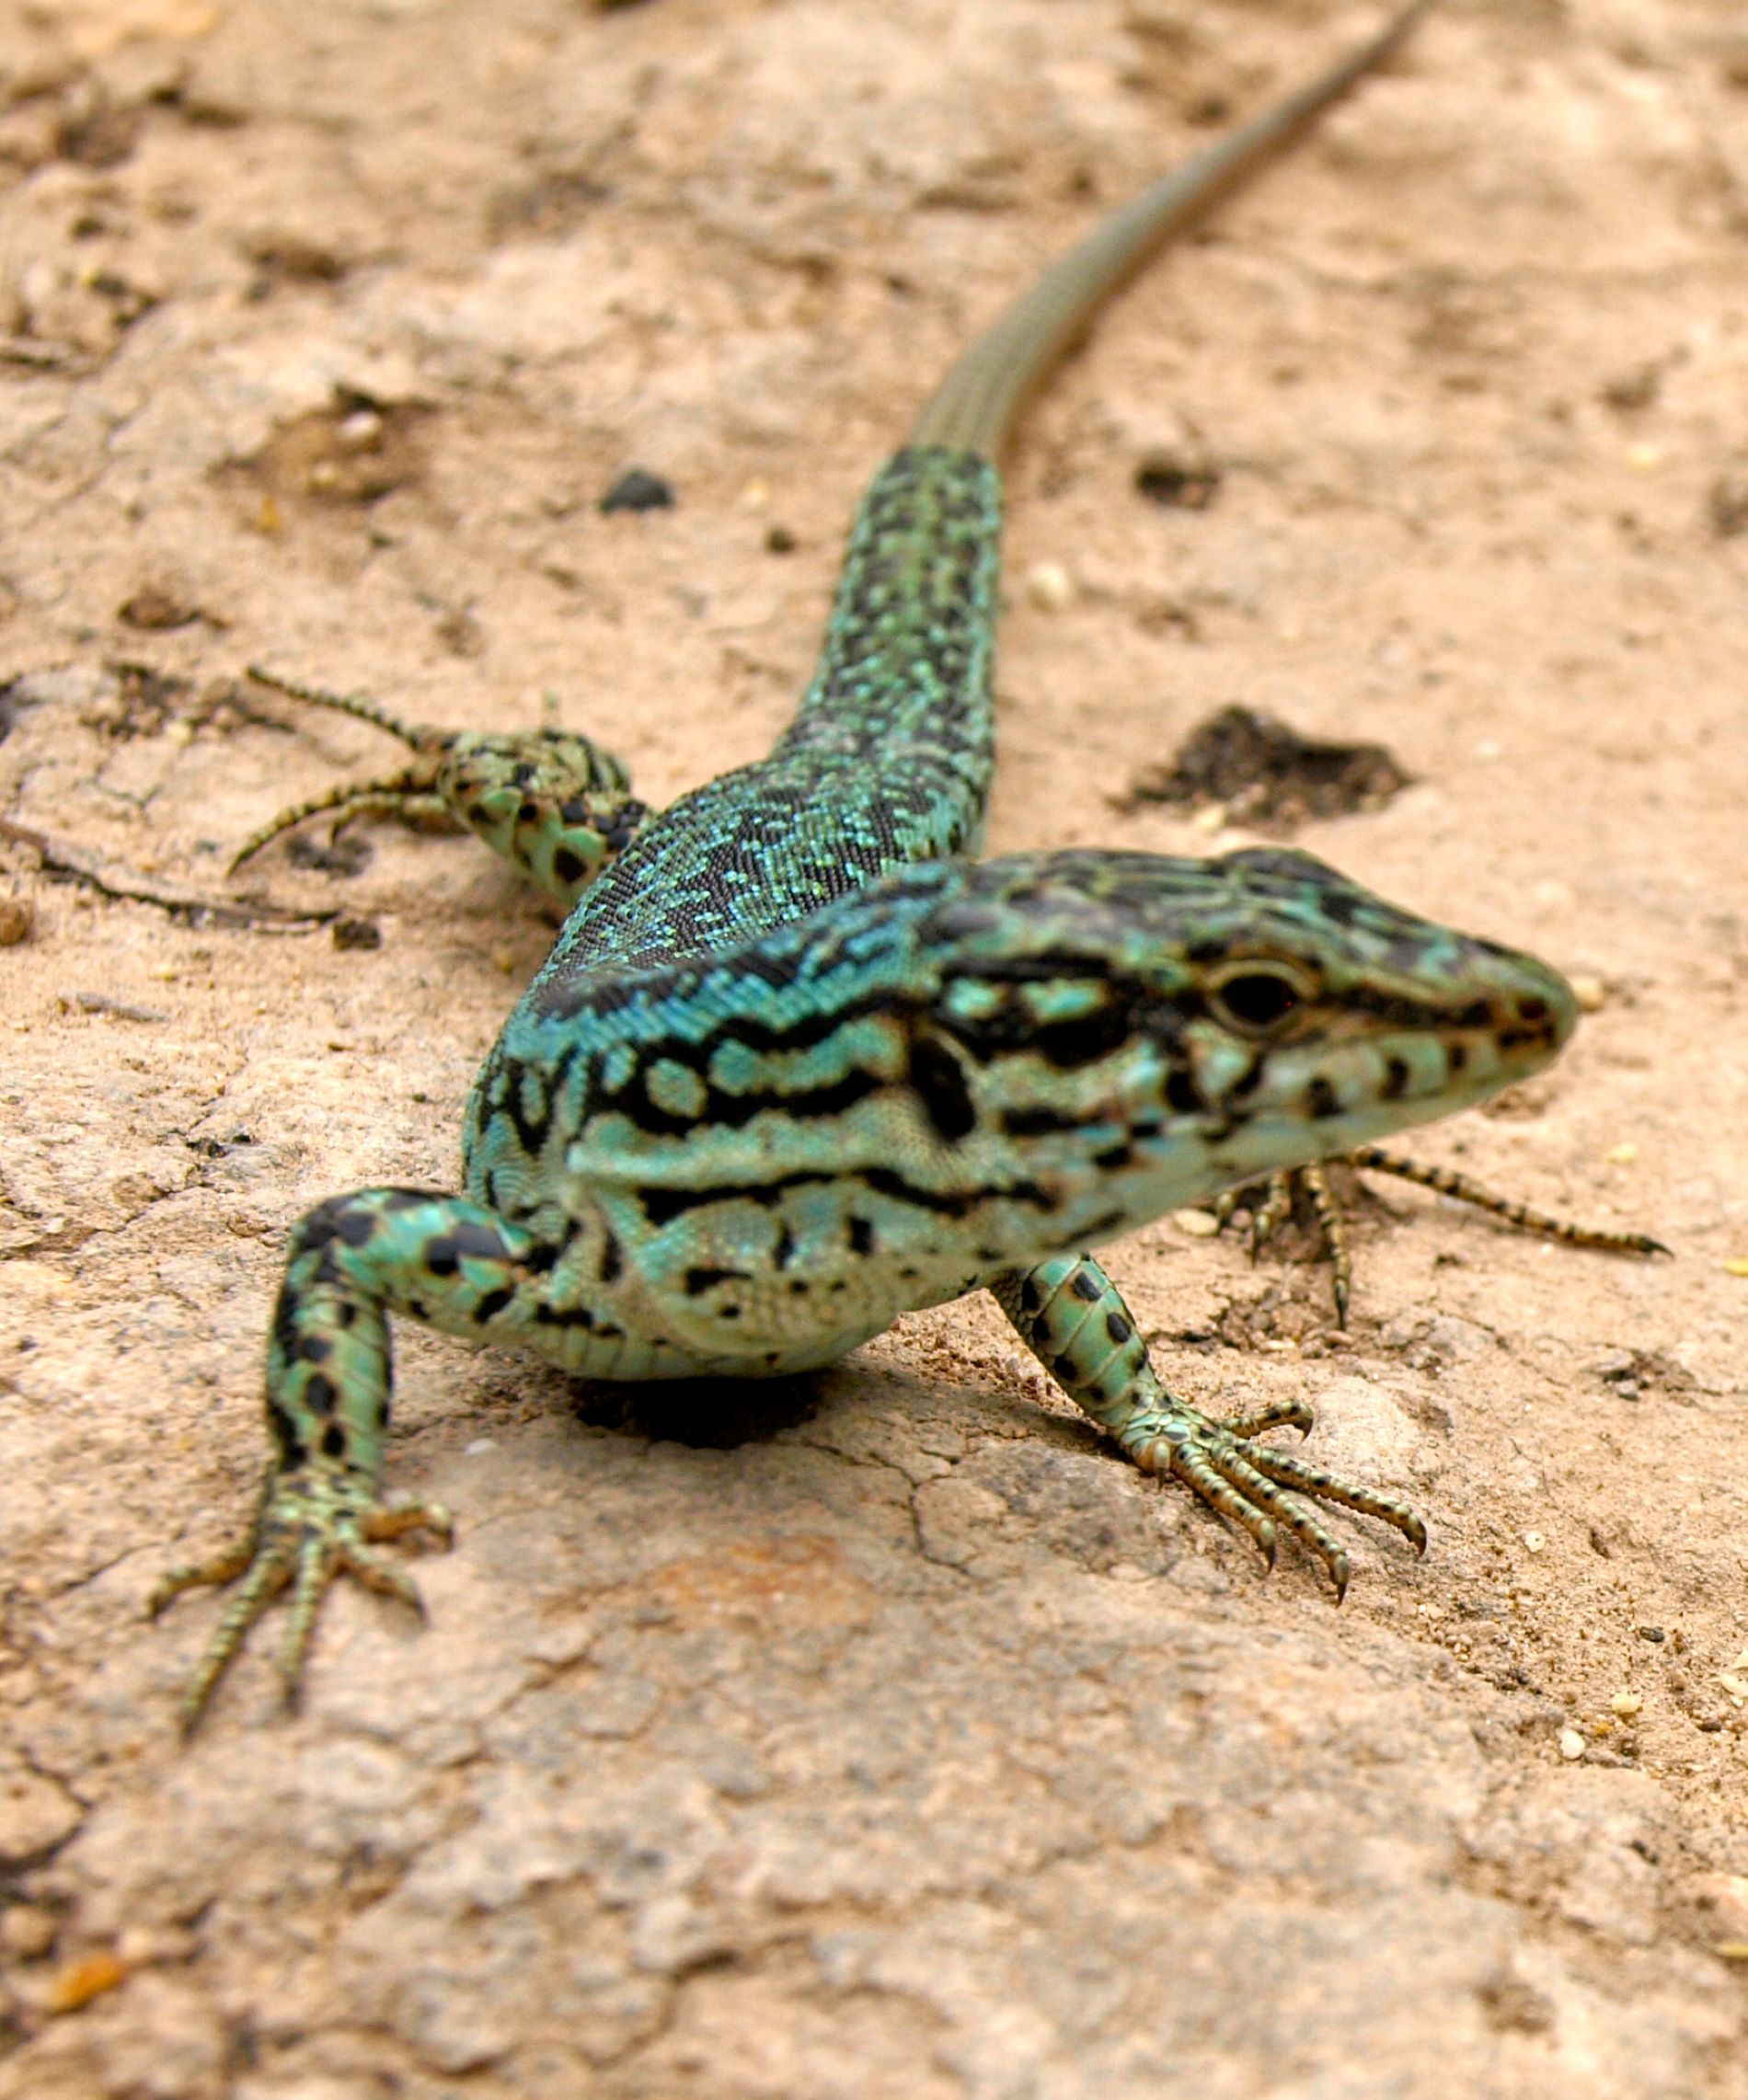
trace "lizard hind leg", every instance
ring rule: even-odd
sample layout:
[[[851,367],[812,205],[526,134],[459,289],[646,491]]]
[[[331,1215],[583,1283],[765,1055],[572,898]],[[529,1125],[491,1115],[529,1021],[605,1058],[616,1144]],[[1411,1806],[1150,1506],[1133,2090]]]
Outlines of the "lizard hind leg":
[[[468,829],[536,886],[569,906],[634,837],[648,809],[631,795],[628,775],[616,759],[581,735],[553,729],[500,734],[444,730],[406,722],[362,695],[334,694],[250,666],[249,678],[300,702],[352,716],[399,740],[414,753],[411,763],[394,774],[353,786],[341,786],[284,811],[251,836],[233,858],[233,871],[282,833],[317,815],[336,811],[335,830],[361,816],[391,814],[420,823],[446,820]]]
[[[631,793],[628,776],[618,761],[581,734],[548,729],[493,735],[467,732],[450,738],[436,775],[436,786],[447,806],[464,824],[535,885],[570,906],[633,839],[650,811]]]
[[[1145,1471],[1176,1475],[1203,1502],[1246,1530],[1272,1566],[1279,1532],[1288,1532],[1323,1565],[1340,1599],[1348,1586],[1350,1565],[1346,1550],[1306,1503],[1344,1508],[1389,1524],[1423,1553],[1428,1534],[1420,1519],[1400,1500],[1316,1467],[1292,1452],[1252,1440],[1262,1431],[1279,1425],[1308,1429],[1311,1411],[1301,1403],[1269,1404],[1230,1422],[1217,1421],[1170,1392],[1154,1371],[1146,1348],[1115,1285],[1089,1256],[1064,1256],[995,1280],[991,1289],[1018,1333],[1060,1386]]]
[[[1451,1169],[1419,1162],[1376,1145],[1367,1145],[1328,1163],[1317,1163],[1276,1174],[1266,1183],[1250,1184],[1220,1197],[1213,1211],[1224,1226],[1242,1206],[1249,1209],[1252,1258],[1294,1217],[1302,1197],[1320,1257],[1329,1264],[1338,1327],[1348,1324],[1352,1270],[1347,1220],[1352,1199],[1338,1192],[1326,1171],[1328,1164],[1395,1176],[1497,1217],[1513,1229],[1572,1246],[1616,1254],[1653,1256],[1671,1252],[1664,1244],[1642,1233],[1588,1227],[1536,1210]]]

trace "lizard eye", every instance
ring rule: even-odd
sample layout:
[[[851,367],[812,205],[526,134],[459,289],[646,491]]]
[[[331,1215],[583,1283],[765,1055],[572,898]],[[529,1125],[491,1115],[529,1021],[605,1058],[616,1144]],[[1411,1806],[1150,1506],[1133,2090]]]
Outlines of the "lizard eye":
[[[1218,1021],[1243,1035],[1262,1036],[1273,1033],[1299,1009],[1310,990],[1296,974],[1280,966],[1248,961],[1237,965],[1209,986],[1207,995],[1208,1007]]]

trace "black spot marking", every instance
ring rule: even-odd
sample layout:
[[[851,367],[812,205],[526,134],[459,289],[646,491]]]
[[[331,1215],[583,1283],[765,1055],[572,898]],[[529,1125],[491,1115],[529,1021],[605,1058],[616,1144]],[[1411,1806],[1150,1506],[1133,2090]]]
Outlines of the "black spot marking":
[[[684,1273],[683,1287],[687,1297],[695,1297],[723,1282],[732,1280],[748,1280],[746,1272],[709,1266],[698,1266],[688,1268]]]
[[[1405,1060],[1393,1054],[1386,1060],[1382,1096],[1386,1100],[1400,1099],[1407,1092],[1410,1078],[1409,1067]]]
[[[1328,1119],[1341,1114],[1341,1103],[1334,1087],[1327,1078],[1320,1075],[1312,1079],[1306,1086],[1305,1101],[1306,1116],[1315,1120]]]
[[[1071,1284],[1071,1289],[1075,1296],[1086,1302],[1096,1302],[1100,1295],[1100,1286],[1091,1271],[1083,1267],[1075,1270]]]
[[[581,798],[574,797],[567,799],[561,805],[560,815],[564,823],[569,826],[581,826],[588,821],[590,813],[587,803]]]
[[[1006,1111],[1001,1116],[1001,1126],[1006,1134],[1020,1139],[1072,1132],[1081,1128],[1080,1119],[1048,1107],[1034,1107]]]
[[[1448,1071],[1454,1075],[1459,1074],[1466,1070],[1468,1061],[1468,1047],[1461,1042],[1453,1042],[1447,1048],[1446,1056]]]
[[[323,1453],[331,1458],[339,1458],[345,1455],[347,1449],[347,1437],[344,1429],[339,1423],[329,1423],[323,1432],[319,1447]]]
[[[458,1271],[460,1259],[464,1257],[502,1262],[510,1258],[500,1234],[492,1228],[471,1220],[462,1220],[446,1234],[434,1235],[426,1241],[422,1252],[422,1262],[431,1274],[443,1278],[454,1277]]]
[[[1193,1073],[1186,1067],[1177,1067],[1170,1073],[1165,1090],[1167,1106],[1178,1115],[1190,1115],[1202,1113],[1207,1106],[1196,1083]]]
[[[1120,1047],[1131,1031],[1131,1017],[1128,1010],[1115,1000],[1075,1020],[1048,1024],[1038,1031],[1033,1046],[1044,1061],[1059,1070],[1077,1069],[1103,1058]]]
[[[933,1128],[947,1144],[956,1144],[975,1128],[976,1116],[963,1069],[952,1052],[936,1036],[923,1035],[912,1043],[909,1075]]]
[[[623,1270],[623,1255],[615,1235],[609,1231],[604,1234],[599,1262],[598,1278],[603,1284],[610,1284],[617,1280]]]
[[[514,1292],[512,1287],[501,1287],[483,1294],[475,1310],[474,1317],[477,1324],[484,1325],[499,1316],[513,1300]]]
[[[852,1215],[848,1221],[848,1234],[850,1248],[858,1257],[868,1257],[874,1253],[876,1245],[876,1230],[870,1222],[857,1215]]]
[[[555,851],[553,862],[554,871],[559,881],[568,887],[573,886],[581,880],[586,871],[585,862],[569,846],[561,846]]]
[[[332,1415],[338,1397],[337,1391],[331,1380],[318,1371],[308,1378],[304,1387],[303,1399],[311,1411],[318,1416],[327,1417]]]
[[[296,1352],[305,1362],[319,1363],[326,1361],[331,1354],[332,1347],[331,1341],[326,1337],[318,1334],[309,1334],[302,1337],[297,1342]]]
[[[1113,1311],[1107,1314],[1106,1327],[1109,1337],[1118,1347],[1125,1346],[1133,1337],[1134,1330],[1129,1320],[1120,1313]]]

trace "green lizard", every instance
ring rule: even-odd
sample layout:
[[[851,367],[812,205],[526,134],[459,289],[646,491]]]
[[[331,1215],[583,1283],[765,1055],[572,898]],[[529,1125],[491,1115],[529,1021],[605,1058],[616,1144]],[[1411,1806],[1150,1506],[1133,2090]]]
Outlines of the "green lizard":
[[[817,674],[772,754],[650,813],[615,762],[581,737],[412,730],[365,703],[319,695],[400,735],[415,755],[400,775],[287,813],[238,855],[316,809],[445,808],[571,909],[560,935],[488,1058],[466,1107],[461,1195],[385,1187],[330,1198],[297,1223],[269,1337],[265,1396],[275,1452],[251,1534],[216,1563],[167,1575],[152,1609],[190,1586],[243,1577],[182,1704],[191,1727],[255,1621],[284,1588],[293,1590],[281,1666],[293,1698],[325,1589],[342,1572],[419,1607],[417,1588],[378,1543],[422,1528],[448,1541],[446,1512],[382,1499],[393,1314],[474,1342],[512,1343],[592,1380],[770,1375],[823,1365],[884,1329],[897,1314],[987,1287],[1054,1380],[1142,1467],[1174,1475],[1273,1555],[1278,1530],[1297,1536],[1344,1589],[1349,1559],[1313,1506],[1337,1505],[1380,1520],[1423,1550],[1425,1527],[1405,1505],[1255,1439],[1268,1427],[1311,1422],[1299,1402],[1218,1423],[1165,1388],[1117,1289],[1086,1250],[1172,1210],[1466,1107],[1548,1062],[1576,1023],[1572,992],[1543,963],[1402,912],[1298,852],[1247,850],[1210,861],[1075,850],[973,862],[994,756],[990,682],[1002,504],[996,462],[1024,400],[1131,270],[1395,50],[1432,1],[1417,0],[1355,54],[1121,209],[1044,275],[958,362],[860,504]]]

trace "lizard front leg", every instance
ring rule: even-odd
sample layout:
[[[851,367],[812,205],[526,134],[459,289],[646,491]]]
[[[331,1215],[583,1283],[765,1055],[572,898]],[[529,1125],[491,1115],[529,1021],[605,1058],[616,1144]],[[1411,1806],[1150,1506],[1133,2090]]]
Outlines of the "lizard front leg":
[[[347,1574],[423,1612],[411,1578],[375,1549],[383,1542],[422,1527],[448,1543],[451,1520],[437,1505],[387,1506],[381,1498],[392,1375],[387,1314],[401,1313],[467,1339],[483,1340],[530,1323],[551,1257],[531,1234],[467,1199],[419,1190],[378,1188],[328,1199],[307,1214],[295,1230],[270,1335],[266,1375],[267,1412],[276,1452],[249,1537],[206,1564],[172,1570],[157,1585],[148,1608],[155,1614],[188,1588],[243,1578],[180,1704],[184,1728],[192,1729],[254,1624],[283,1589],[293,1591],[280,1662],[288,1702],[294,1703],[316,1619],[328,1586]]]
[[[1427,1542],[1425,1525],[1406,1504],[1307,1463],[1292,1453],[1252,1440],[1270,1427],[1310,1428],[1311,1411],[1302,1401],[1275,1405],[1223,1423],[1207,1416],[1164,1387],[1118,1289],[1092,1257],[1069,1254],[996,1280],[991,1289],[1020,1336],[1058,1384],[1146,1471],[1173,1474],[1204,1502],[1245,1528],[1272,1566],[1279,1530],[1286,1529],[1322,1562],[1340,1597],[1350,1574],[1347,1552],[1315,1515],[1282,1491],[1354,1510],[1393,1526],[1422,1553]]]

